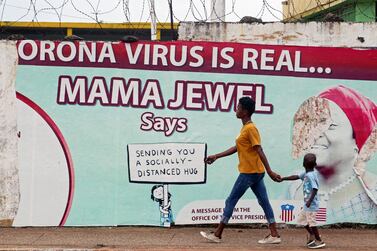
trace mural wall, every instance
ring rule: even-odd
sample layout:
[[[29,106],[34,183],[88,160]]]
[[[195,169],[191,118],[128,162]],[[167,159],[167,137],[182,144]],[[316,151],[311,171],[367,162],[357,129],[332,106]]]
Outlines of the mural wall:
[[[17,131],[11,133],[17,135],[18,162],[13,180],[18,179],[19,199],[12,202],[15,214],[8,213],[13,226],[54,226],[157,225],[214,223],[219,221],[226,198],[238,174],[236,155],[216,161],[212,166],[206,166],[203,160],[207,155],[222,151],[234,145],[242,124],[234,115],[239,97],[250,96],[256,100],[256,112],[252,118],[260,131],[263,148],[274,171],[284,176],[302,172],[302,155],[308,152],[316,153],[320,183],[320,213],[317,218],[319,223],[354,222],[377,224],[377,106],[377,52],[372,49],[357,49],[299,46],[281,46],[220,42],[145,42],[127,43],[61,42],[24,40],[17,44],[19,59],[16,78]],[[276,183],[266,177],[268,192],[278,222],[295,223],[297,213],[303,205],[301,182],[288,182]],[[267,222],[251,190],[239,203],[230,222],[237,223]]]

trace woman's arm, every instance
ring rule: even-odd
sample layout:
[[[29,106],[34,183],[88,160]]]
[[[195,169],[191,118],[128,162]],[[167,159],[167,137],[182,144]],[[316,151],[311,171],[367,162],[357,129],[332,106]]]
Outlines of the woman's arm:
[[[268,161],[261,146],[259,145],[255,145],[253,148],[256,150],[266,170],[266,171],[272,180],[277,181],[275,182],[280,182],[281,180],[281,179],[280,175],[272,171],[272,169],[271,169]]]
[[[225,157],[233,154],[237,152],[237,150],[236,146],[234,146],[224,151],[223,152],[208,156],[205,160],[205,161],[207,164],[211,164],[219,158]]]

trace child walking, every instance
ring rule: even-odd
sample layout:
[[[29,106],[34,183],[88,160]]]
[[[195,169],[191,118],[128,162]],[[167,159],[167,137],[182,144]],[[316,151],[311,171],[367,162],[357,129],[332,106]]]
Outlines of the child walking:
[[[309,236],[307,244],[308,248],[315,249],[321,248],[325,246],[325,244],[321,238],[319,234],[318,228],[316,226],[316,215],[319,208],[319,201],[317,193],[319,188],[318,176],[314,169],[316,166],[316,155],[309,153],[304,156],[303,164],[305,171],[298,175],[293,175],[285,177],[282,177],[282,181],[285,180],[296,180],[300,179],[303,180],[304,205],[302,210],[297,219],[297,224],[304,225],[309,234]]]

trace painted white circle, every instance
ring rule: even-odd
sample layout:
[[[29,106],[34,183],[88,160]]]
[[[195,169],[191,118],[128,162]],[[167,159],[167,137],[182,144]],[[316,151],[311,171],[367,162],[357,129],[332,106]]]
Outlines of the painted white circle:
[[[309,70],[310,73],[314,73],[315,71],[315,67],[310,67]]]
[[[18,130],[20,134],[18,145],[19,165],[20,201],[18,211],[12,226],[59,226],[65,214],[66,209],[69,202],[70,184],[69,166],[62,145],[54,131],[42,116],[35,110],[23,101],[17,100],[17,116]]]
[[[317,70],[318,73],[323,73],[323,68],[322,67],[318,67]]]
[[[330,74],[332,72],[331,68],[327,67],[325,69],[325,73]]]

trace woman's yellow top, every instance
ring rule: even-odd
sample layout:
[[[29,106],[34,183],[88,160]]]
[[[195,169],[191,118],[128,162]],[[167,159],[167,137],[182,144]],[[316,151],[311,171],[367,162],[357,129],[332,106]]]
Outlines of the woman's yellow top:
[[[265,171],[264,166],[257,152],[253,147],[261,144],[261,139],[257,128],[254,123],[248,121],[241,129],[240,133],[236,139],[236,145],[238,154],[239,162],[238,168],[240,173],[262,173]]]

